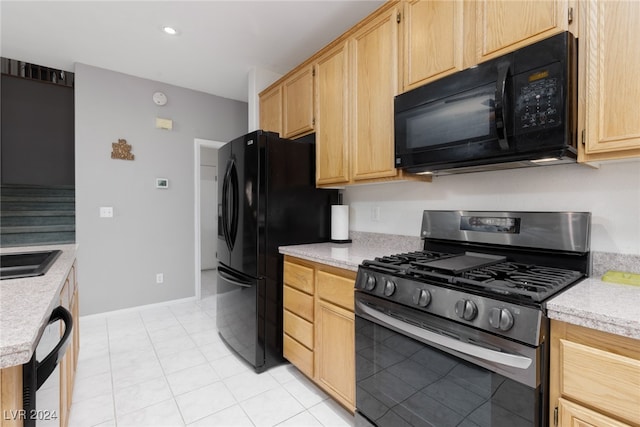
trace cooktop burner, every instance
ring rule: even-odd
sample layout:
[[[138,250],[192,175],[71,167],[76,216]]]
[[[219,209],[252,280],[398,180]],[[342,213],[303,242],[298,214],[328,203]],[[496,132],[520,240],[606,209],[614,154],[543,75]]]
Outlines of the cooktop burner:
[[[506,257],[474,253],[454,254],[426,251],[413,252],[375,258],[375,260],[364,261],[362,265],[373,270],[404,278],[427,283],[440,284],[449,287],[465,288],[474,293],[496,294],[534,302],[540,302],[575,282],[585,275],[581,272],[572,270],[527,264],[508,261]]]
[[[537,345],[546,337],[547,323],[545,302],[554,295],[577,283],[590,273],[589,235],[591,214],[576,212],[497,212],[475,211],[424,211],[420,235],[423,240],[423,250],[381,257],[365,261],[359,267],[355,282],[356,302],[364,295],[372,305],[376,299],[382,301],[386,315],[393,317],[396,304],[427,316],[433,315],[531,345]]]

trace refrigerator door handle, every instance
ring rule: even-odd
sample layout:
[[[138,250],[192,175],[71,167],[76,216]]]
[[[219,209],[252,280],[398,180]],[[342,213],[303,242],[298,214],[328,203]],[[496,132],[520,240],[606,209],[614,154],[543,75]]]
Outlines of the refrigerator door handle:
[[[235,285],[242,287],[248,288],[252,287],[252,283],[249,278],[245,278],[233,273],[233,271],[223,265],[219,265],[218,274],[228,282]]]
[[[228,216],[229,210],[229,189],[231,170],[233,160],[231,158],[227,163],[225,174],[223,179],[222,202],[222,229],[225,241],[229,250],[233,250],[233,246],[231,242],[229,230],[229,220]]]
[[[238,230],[239,220],[239,184],[237,168],[234,159],[231,159],[230,172],[230,178],[232,194],[231,194],[233,202],[232,203],[232,216],[229,230],[230,244],[230,248],[233,249],[234,248]]]

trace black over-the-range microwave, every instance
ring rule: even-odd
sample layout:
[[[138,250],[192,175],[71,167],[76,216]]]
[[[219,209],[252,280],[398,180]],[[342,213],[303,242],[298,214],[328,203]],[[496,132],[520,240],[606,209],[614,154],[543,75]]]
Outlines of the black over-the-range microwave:
[[[577,157],[576,114],[577,102],[577,42],[571,33],[563,32],[510,53],[419,87],[395,97],[395,166],[412,173],[448,174],[575,162]]]

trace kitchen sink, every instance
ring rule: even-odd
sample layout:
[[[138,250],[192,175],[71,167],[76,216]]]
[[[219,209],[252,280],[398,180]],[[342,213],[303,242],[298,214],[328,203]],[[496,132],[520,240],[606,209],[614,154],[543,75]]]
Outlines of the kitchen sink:
[[[61,253],[61,250],[52,250],[48,251],[42,251],[0,254],[0,280],[9,279],[31,277],[44,275]]]

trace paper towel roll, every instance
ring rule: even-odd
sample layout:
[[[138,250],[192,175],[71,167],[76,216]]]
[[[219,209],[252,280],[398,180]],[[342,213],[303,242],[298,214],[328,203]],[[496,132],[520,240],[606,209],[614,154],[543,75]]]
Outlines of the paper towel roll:
[[[331,239],[335,241],[344,241],[349,239],[349,205],[331,205]]]

